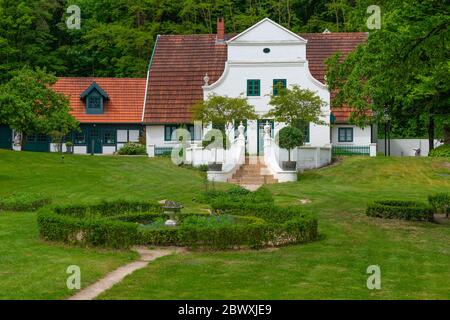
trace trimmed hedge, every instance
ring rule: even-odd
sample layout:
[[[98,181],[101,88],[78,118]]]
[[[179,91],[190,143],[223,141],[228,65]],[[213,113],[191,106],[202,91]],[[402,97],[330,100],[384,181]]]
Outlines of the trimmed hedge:
[[[411,201],[376,201],[368,205],[366,212],[367,216],[391,219],[415,220],[422,221],[433,221],[433,216],[434,212],[433,208],[423,203]]]
[[[51,203],[51,199],[38,194],[29,194],[24,193],[20,194],[14,194],[6,197],[0,198],[0,211],[35,211]]]
[[[443,212],[441,213],[446,214],[447,219],[449,217],[450,209],[450,193],[439,193],[434,195],[430,195],[428,198],[430,205],[434,208],[436,213]]]
[[[126,144],[121,148],[119,150],[117,153],[119,155],[146,155],[146,148],[144,145],[137,143],[130,142]]]
[[[317,238],[317,220],[311,215],[303,213],[299,207],[277,207],[272,204],[247,204],[236,208],[236,204],[219,197],[215,197],[214,208],[220,214],[216,217],[226,214],[231,216],[233,222],[215,223],[208,223],[201,220],[197,221],[190,217],[215,217],[206,213],[181,213],[177,215],[179,226],[171,228],[161,227],[157,222],[156,227],[146,227],[141,224],[150,224],[159,220],[167,218],[159,204],[150,202],[136,202],[124,201],[104,202],[93,205],[61,206],[41,210],[38,215],[38,221],[41,238],[50,241],[60,241],[65,243],[86,246],[97,246],[117,248],[125,248],[135,245],[168,245],[198,247],[206,247],[216,249],[227,249],[244,247],[259,248],[311,241]]]

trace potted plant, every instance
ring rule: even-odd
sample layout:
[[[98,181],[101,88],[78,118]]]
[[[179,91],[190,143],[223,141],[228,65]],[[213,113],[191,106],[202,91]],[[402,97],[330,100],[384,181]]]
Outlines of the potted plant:
[[[65,143],[66,147],[66,153],[70,153],[69,154],[73,153],[73,143],[70,141],[68,141]]]
[[[283,161],[282,164],[283,170],[292,171],[296,171],[297,161],[291,161],[291,150],[304,144],[304,136],[301,130],[295,127],[291,126],[287,126],[280,130],[278,134],[279,144],[280,147],[288,150],[288,161]]]

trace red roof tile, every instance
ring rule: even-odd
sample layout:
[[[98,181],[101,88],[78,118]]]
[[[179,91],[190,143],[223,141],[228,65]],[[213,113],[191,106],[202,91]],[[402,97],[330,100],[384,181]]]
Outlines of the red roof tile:
[[[137,78],[60,78],[53,87],[55,91],[62,93],[69,97],[72,111],[70,112],[76,119],[82,123],[142,123],[142,112],[145,93],[146,79]],[[109,98],[104,105],[104,113],[99,115],[86,114],[85,109],[85,101],[81,100],[80,96],[94,81],[108,94]]]
[[[214,83],[222,75],[227,57],[227,48],[226,44],[216,42],[216,35],[173,35],[169,36],[159,36],[150,72],[147,98],[143,121],[148,124],[187,123],[192,121],[191,108],[194,103],[203,99],[203,92],[202,88],[204,76],[207,72],[210,78],[210,83]],[[308,40],[307,49],[307,57],[311,73],[318,80],[324,83],[324,77],[326,70],[325,60],[337,51],[347,54],[367,38],[367,33],[343,33],[315,34],[308,33],[299,35]],[[338,122],[348,121],[351,110],[347,108],[331,108]]]

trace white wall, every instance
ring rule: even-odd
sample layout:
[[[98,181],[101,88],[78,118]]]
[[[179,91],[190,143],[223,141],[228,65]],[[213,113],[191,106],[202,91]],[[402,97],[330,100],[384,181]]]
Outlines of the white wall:
[[[370,146],[372,137],[371,127],[369,126],[362,128],[352,125],[333,125],[331,131],[332,129],[332,143],[335,145],[343,145],[366,146]],[[353,142],[339,142],[338,133],[338,128],[353,128]]]
[[[390,139],[391,152],[391,156],[415,156],[415,152],[413,149],[421,148],[421,156],[428,156],[429,150],[429,144],[428,139]],[[384,154],[385,148],[385,139],[378,139],[378,152]],[[435,139],[435,145],[436,147],[440,145],[439,141]]]
[[[330,114],[330,95],[325,85],[313,78],[309,70],[306,58],[306,41],[268,20],[265,20],[228,43],[228,55],[229,59],[226,64],[224,74],[217,82],[204,87],[204,99],[207,100],[210,94],[233,97],[246,96],[247,84],[247,79],[259,79],[261,83],[261,91],[258,97],[247,96],[249,104],[253,105],[260,119],[264,119],[271,107],[269,106],[270,96],[273,91],[273,79],[286,79],[288,88],[295,85],[312,90],[328,104],[322,111],[322,120],[329,124]],[[322,146],[330,143],[329,126],[321,126],[311,125],[311,145]],[[249,121],[248,128],[249,154],[257,154],[257,128],[256,121]],[[275,135],[283,126],[282,124],[275,127]],[[263,48],[270,48],[271,52],[267,54],[263,53]]]

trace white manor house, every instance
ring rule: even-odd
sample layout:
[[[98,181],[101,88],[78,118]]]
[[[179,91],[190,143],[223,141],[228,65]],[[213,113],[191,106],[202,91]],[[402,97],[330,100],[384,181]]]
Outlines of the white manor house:
[[[219,18],[217,35],[171,35],[158,37],[148,74],[142,122],[146,125],[147,149],[150,156],[157,155],[170,150],[177,144],[172,133],[183,124],[192,133],[192,146],[187,153],[187,160],[197,164],[204,164],[212,161],[214,157],[206,150],[202,150],[200,141],[207,128],[199,128],[192,125],[191,107],[197,100],[206,99],[213,94],[231,97],[245,96],[261,118],[257,120],[236,119],[235,130],[230,135],[230,141],[234,141],[233,147],[220,155],[224,165],[221,173],[210,173],[210,178],[221,181],[230,181],[242,164],[242,154],[264,156],[265,168],[278,181],[294,181],[297,175],[291,172],[283,172],[280,165],[283,160],[287,160],[287,151],[278,149],[273,140],[279,130],[286,125],[263,117],[270,109],[269,102],[276,83],[289,87],[295,85],[314,91],[327,105],[322,111],[322,119],[327,125],[306,124],[304,129],[307,137],[307,144],[295,151],[293,156],[298,169],[324,166],[330,162],[332,146],[352,149],[372,156],[376,155],[376,128],[371,126],[360,128],[348,123],[351,111],[347,108],[333,108],[331,94],[325,82],[325,60],[336,52],[348,53],[367,38],[367,33],[344,33],[296,34],[267,18],[237,35],[227,35],[224,31],[224,21]]]

